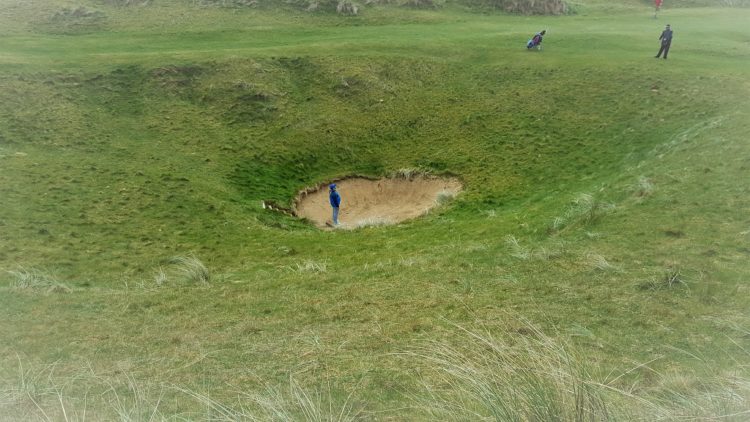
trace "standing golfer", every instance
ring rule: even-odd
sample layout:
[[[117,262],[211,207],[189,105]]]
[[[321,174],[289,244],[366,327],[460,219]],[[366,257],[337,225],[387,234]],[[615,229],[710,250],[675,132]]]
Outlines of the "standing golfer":
[[[333,225],[336,226],[339,224],[338,219],[339,209],[341,201],[341,198],[339,194],[336,189],[336,184],[329,184],[329,198],[330,204],[332,208],[332,217]]]
[[[673,32],[671,29],[669,24],[667,24],[665,30],[661,34],[659,38],[661,42],[661,46],[659,51],[655,58],[659,58],[663,52],[664,55],[663,58],[666,59],[670,48],[673,36]]]
[[[655,6],[654,18],[656,19],[657,17],[658,12],[659,12],[662,5],[662,0],[655,0],[654,4]]]

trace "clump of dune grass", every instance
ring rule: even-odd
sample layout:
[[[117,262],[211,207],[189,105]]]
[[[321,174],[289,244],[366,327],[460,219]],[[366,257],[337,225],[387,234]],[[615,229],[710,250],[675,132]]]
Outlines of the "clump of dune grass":
[[[505,238],[505,243],[510,252],[510,255],[521,260],[527,260],[531,259],[545,261],[558,258],[564,254],[565,250],[563,242],[559,242],[534,248],[522,246],[518,239],[512,235],[507,235]]]
[[[590,224],[596,221],[603,216],[613,211],[615,207],[613,204],[602,201],[601,199],[589,194],[580,194],[573,202],[574,207],[571,210],[568,215],[572,217],[576,217],[585,224]]]
[[[371,217],[356,221],[351,227],[355,229],[359,228],[384,226],[394,224],[393,220],[386,217]]]
[[[440,206],[445,204],[451,201],[455,198],[456,194],[455,192],[446,190],[444,190],[439,192],[436,196],[436,200],[435,201],[436,205]]]
[[[292,270],[298,273],[323,273],[327,272],[327,263],[323,261],[306,260],[296,263]]]
[[[414,179],[415,177],[424,176],[429,174],[429,172],[425,170],[417,168],[402,168],[392,172],[390,175],[391,178],[399,178],[403,179],[410,180]]]
[[[284,256],[289,256],[297,254],[297,250],[295,248],[286,246],[285,245],[281,245],[276,248],[276,251],[279,255]]]
[[[650,392],[650,400],[662,415],[661,420],[684,420],[705,421],[712,420],[745,422],[750,420],[750,381],[745,377],[727,373],[713,373],[710,366],[704,360],[696,363],[698,370],[664,375],[660,380],[660,389]]]
[[[616,271],[620,269],[618,267],[612,264],[603,256],[599,254],[592,252],[587,252],[585,256],[585,261],[587,265],[594,269],[601,271]]]
[[[336,11],[339,15],[350,16],[354,16],[358,15],[360,6],[353,2],[346,0],[339,0],[336,7]]]
[[[522,246],[516,237],[512,235],[507,235],[505,238],[505,245],[509,248],[511,256],[515,257],[519,259],[526,260],[531,257],[531,253],[529,249]]]
[[[90,367],[61,373],[56,363],[38,366],[25,366],[19,357],[18,377],[15,383],[8,385],[0,385],[0,420],[17,421],[75,421],[98,420],[125,421],[153,421],[179,419],[179,415],[162,415],[160,407],[167,388],[138,380],[130,373],[120,373],[114,376],[110,374],[106,376],[95,374]]]
[[[58,371],[56,364],[37,366],[25,366],[19,357],[18,379],[13,384],[0,384],[0,421],[84,421],[88,420],[127,421],[155,421],[176,420],[240,422],[245,421],[283,421],[348,422],[362,419],[364,404],[354,399],[355,387],[345,391],[334,387],[330,382],[303,386],[292,376],[278,384],[265,383],[256,391],[237,391],[230,394],[235,399],[221,400],[214,398],[214,392],[201,392],[182,386],[148,381],[129,371],[95,373],[91,367]]]
[[[154,282],[158,285],[156,286],[161,286],[165,284],[168,280],[168,276],[163,267],[159,267],[156,272],[154,276]]]
[[[636,184],[633,189],[635,196],[643,198],[652,195],[654,190],[654,186],[651,180],[645,176],[641,176],[638,180]]]
[[[565,227],[566,222],[564,218],[558,216],[554,218],[551,224],[549,229],[551,232],[555,232],[559,231],[563,228]]]
[[[392,420],[493,421],[716,420],[745,422],[750,414],[750,354],[739,342],[735,342],[740,352],[726,351],[737,365],[723,370],[716,367],[714,354],[707,357],[699,352],[672,348],[674,352],[688,356],[692,362],[686,365],[670,365],[669,369],[658,371],[649,367],[659,356],[619,373],[599,371],[598,366],[560,336],[552,337],[528,321],[506,316],[500,326],[472,328],[450,324],[456,335],[425,341],[398,355],[411,369],[403,374],[418,383],[405,394],[409,405],[387,412]],[[168,420],[223,421],[299,421],[342,422],[377,419],[378,414],[366,414],[367,398],[357,396],[358,386],[338,387],[335,380],[302,384],[295,379],[307,370],[296,369],[286,382],[264,383],[251,391],[198,391],[193,388],[144,379],[129,370],[95,373],[92,367],[58,369],[56,364],[24,366],[19,358],[18,380],[0,380],[0,420],[82,421],[87,420],[153,421]],[[626,380],[627,375],[638,371],[649,372],[649,380]],[[750,331],[726,326],[722,331],[735,336],[747,336]],[[576,329],[586,337],[594,335],[583,326]],[[322,378],[309,373],[305,378],[314,380]],[[316,337],[310,341],[317,345],[320,340]]]
[[[462,335],[452,341],[442,340],[425,341],[402,355],[419,371],[422,390],[412,395],[418,409],[429,420],[454,421],[482,420],[493,421],[593,421],[616,420],[714,420],[745,421],[750,415],[750,366],[739,362],[747,362],[750,354],[738,344],[742,355],[735,370],[717,372],[712,360],[691,352],[682,351],[694,359],[696,364],[670,368],[664,372],[655,371],[648,366],[661,358],[639,364],[621,373],[604,373],[584,355],[579,354],[574,346],[559,336],[553,338],[527,321],[507,317],[505,325],[492,328],[469,328],[451,324]],[[627,375],[638,371],[646,371],[654,375],[647,386],[623,381]]]
[[[531,324],[524,322],[515,327],[507,327],[498,333],[492,333],[486,329],[469,329],[456,325],[455,329],[462,335],[459,341],[449,343],[442,341],[428,341],[405,354],[421,363],[420,367],[423,393],[416,395],[417,406],[432,420],[495,420],[500,421],[523,420],[608,420],[611,411],[602,388],[597,385],[591,369],[562,342],[553,339]]]
[[[718,319],[714,322],[736,347],[731,350],[721,350],[717,355],[715,351],[708,355],[699,351],[670,347],[674,352],[688,357],[690,363],[668,372],[659,374],[657,387],[644,390],[653,409],[659,412],[651,412],[663,420],[696,420],[750,421],[750,350],[742,346],[740,338],[747,338],[750,334],[750,330],[733,322]],[[717,358],[729,356],[735,365],[724,369],[714,366]]]
[[[675,266],[667,268],[664,272],[661,279],[663,285],[665,285],[670,288],[680,285],[686,286],[686,283],[682,274],[680,268]]]
[[[675,265],[676,266],[669,266],[665,268],[657,275],[638,285],[641,290],[671,290],[679,288],[688,288],[688,284],[685,276],[681,268]]]
[[[579,226],[587,226],[593,224],[606,215],[614,211],[616,205],[604,201],[593,195],[582,193],[572,200],[569,206],[562,216],[555,217],[548,228],[549,233],[554,234],[570,227]]]
[[[212,280],[212,276],[209,270],[199,259],[192,255],[186,256],[177,256],[170,258],[167,262],[176,273],[186,281],[196,283],[207,284]],[[157,275],[157,281],[161,278],[164,282],[166,279]]]
[[[37,290],[44,291],[48,293],[70,293],[72,290],[68,285],[59,281],[52,275],[44,271],[36,269],[29,269],[21,268],[17,270],[7,271],[12,278],[11,286],[17,289],[28,290]]]
[[[258,393],[239,392],[236,404],[229,404],[217,401],[208,395],[185,389],[179,390],[200,403],[213,418],[210,420],[233,421],[298,421],[321,422],[347,422],[361,420],[363,413],[363,407],[354,403],[353,396],[354,390],[350,391],[343,399],[341,395],[334,395],[330,384],[318,388],[301,386],[291,375],[287,386],[276,386],[266,385],[265,391]]]
[[[542,261],[546,261],[559,258],[563,256],[566,251],[566,247],[565,243],[561,241],[552,242],[543,246],[540,246],[533,251],[533,257],[538,260]]]

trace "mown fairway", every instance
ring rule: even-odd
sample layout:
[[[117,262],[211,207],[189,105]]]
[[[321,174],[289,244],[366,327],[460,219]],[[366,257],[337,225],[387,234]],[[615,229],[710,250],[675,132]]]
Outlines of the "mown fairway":
[[[118,7],[114,1],[0,2],[0,420],[207,419],[380,420],[513,419],[495,403],[508,403],[526,419],[573,419],[580,412],[594,419],[750,418],[750,288],[750,28],[749,8],[666,8],[657,20],[643,2],[583,2],[567,17],[530,17],[474,12],[456,5],[430,11],[367,6],[358,17],[302,12],[290,7],[220,8],[201,2],[162,0],[143,6]],[[424,218],[397,226],[322,232],[306,222],[263,209],[262,200],[288,205],[300,189],[347,175],[379,176],[410,172],[455,175],[466,183],[463,194]],[[671,23],[676,34],[669,60],[653,59],[664,23]],[[472,394],[471,378],[511,383],[513,393]],[[542,28],[548,29],[543,52],[526,52],[525,41]],[[51,18],[65,8],[79,5],[93,15]],[[184,273],[193,260],[204,264],[208,273]],[[580,384],[556,373],[568,367]],[[557,408],[535,416],[521,409]],[[596,399],[578,401],[582,390]],[[531,377],[501,368],[534,372]]]

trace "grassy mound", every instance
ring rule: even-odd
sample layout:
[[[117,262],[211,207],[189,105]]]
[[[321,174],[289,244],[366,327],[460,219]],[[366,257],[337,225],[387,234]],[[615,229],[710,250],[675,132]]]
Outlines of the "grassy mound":
[[[472,6],[482,8],[488,8],[500,10],[509,13],[528,15],[562,15],[569,12],[568,4],[562,0],[469,0],[467,3]]]
[[[744,418],[748,409],[748,210],[748,86],[746,9],[665,9],[677,34],[668,61],[653,59],[661,26],[644,3],[587,2],[576,16],[536,17],[468,13],[448,6],[439,10],[375,7],[349,18],[277,8],[221,7],[175,0],[132,4],[84,1],[79,6],[104,13],[107,24],[74,33],[51,34],[36,27],[69,3],[0,1],[0,187],[0,413],[14,419],[216,418],[351,419],[592,418]],[[392,226],[328,232],[262,206],[268,200],[288,208],[301,188],[353,174],[377,178],[401,170],[459,175],[466,190],[455,200],[424,218]],[[549,28],[544,51],[527,53],[524,42],[540,28]]]

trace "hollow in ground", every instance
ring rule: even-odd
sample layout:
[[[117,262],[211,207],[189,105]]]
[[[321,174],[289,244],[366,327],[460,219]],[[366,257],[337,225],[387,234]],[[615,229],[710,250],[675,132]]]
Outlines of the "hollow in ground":
[[[355,228],[373,225],[393,224],[424,215],[431,209],[457,195],[463,189],[458,179],[418,176],[409,178],[384,178],[376,180],[361,178],[351,178],[335,182],[341,198],[339,221],[341,228]],[[315,190],[300,193],[295,201],[296,215],[310,220],[322,228],[332,225],[332,209],[329,202],[329,189],[327,183]]]

